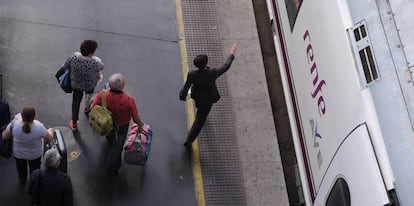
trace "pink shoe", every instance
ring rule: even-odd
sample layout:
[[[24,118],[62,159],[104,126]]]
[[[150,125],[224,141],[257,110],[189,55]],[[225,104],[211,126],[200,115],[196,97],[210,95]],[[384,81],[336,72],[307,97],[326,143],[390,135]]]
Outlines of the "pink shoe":
[[[75,122],[72,120],[70,122],[70,127],[72,130],[73,131],[77,131],[77,123],[73,123]]]

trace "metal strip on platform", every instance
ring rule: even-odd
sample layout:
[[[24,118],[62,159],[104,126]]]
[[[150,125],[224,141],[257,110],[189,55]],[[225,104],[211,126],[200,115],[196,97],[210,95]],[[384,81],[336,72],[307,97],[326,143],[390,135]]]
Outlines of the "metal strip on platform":
[[[241,165],[237,139],[235,132],[231,102],[228,92],[226,76],[224,75],[217,79],[217,84],[221,98],[213,107],[201,132],[198,139],[199,143],[199,155],[204,189],[205,201],[205,205],[235,205],[240,206],[247,205],[245,194],[245,190],[243,182]],[[184,27],[189,67],[194,68],[192,61],[195,56],[199,54],[208,54],[210,66],[218,66],[224,63],[226,54],[222,53],[220,34],[220,26],[218,22],[216,0],[182,0],[182,7]]]

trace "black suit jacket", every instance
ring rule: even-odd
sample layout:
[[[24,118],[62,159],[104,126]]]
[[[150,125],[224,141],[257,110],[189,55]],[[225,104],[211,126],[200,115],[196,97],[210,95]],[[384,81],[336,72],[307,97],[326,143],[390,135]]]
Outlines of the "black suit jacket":
[[[33,171],[30,177],[29,182],[26,189],[28,194],[32,196],[32,203],[34,203],[38,206],[48,205],[73,206],[73,190],[71,181],[68,175],[62,172],[55,168],[46,169],[37,169]]]
[[[189,71],[187,75],[187,79],[183,87],[180,91],[180,99],[185,101],[187,94],[188,90],[189,90],[191,86],[191,96],[195,101],[197,107],[208,105],[217,102],[220,98],[217,88],[216,83],[216,79],[224,73],[229,69],[234,59],[234,55],[230,54],[227,58],[224,64],[217,68],[211,68],[207,67],[203,69],[200,69]]]

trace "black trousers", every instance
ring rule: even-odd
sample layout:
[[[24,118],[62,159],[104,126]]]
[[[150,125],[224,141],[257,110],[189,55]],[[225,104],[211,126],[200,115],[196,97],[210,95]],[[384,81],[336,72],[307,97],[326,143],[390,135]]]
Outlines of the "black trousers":
[[[200,132],[212,107],[212,104],[207,104],[209,105],[205,105],[199,106],[198,105],[196,114],[195,119],[191,128],[187,136],[186,143],[192,143],[196,138]]]
[[[39,169],[41,165],[41,157],[38,158],[33,160],[29,160],[23,159],[15,158],[16,162],[16,166],[18,174],[19,179],[21,183],[25,184],[27,179],[28,173],[28,164],[29,166],[29,170],[31,174],[35,169]]]

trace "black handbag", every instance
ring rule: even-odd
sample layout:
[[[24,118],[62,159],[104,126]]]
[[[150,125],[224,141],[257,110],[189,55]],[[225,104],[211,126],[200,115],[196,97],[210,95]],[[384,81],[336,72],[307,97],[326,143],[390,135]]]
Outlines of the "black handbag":
[[[4,157],[8,159],[10,158],[12,153],[13,139],[12,133],[13,123],[10,127],[10,131],[11,137],[7,139],[0,138],[0,156]],[[3,128],[2,129],[3,131]]]

